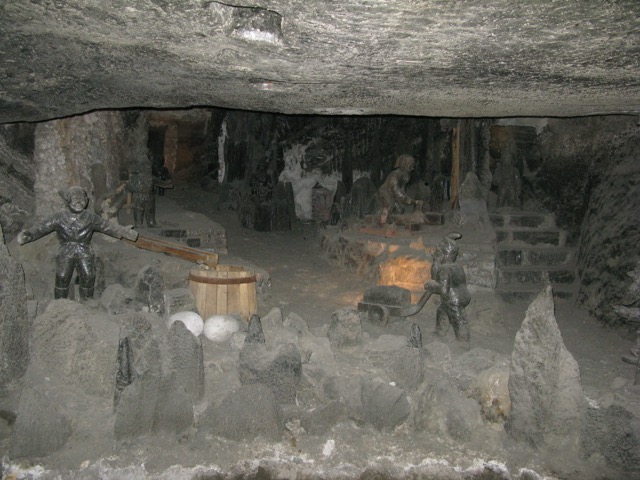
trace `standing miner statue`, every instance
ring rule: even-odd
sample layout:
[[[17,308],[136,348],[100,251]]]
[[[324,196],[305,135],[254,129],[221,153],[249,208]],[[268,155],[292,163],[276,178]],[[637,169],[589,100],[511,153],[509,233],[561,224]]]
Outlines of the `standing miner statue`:
[[[73,186],[58,192],[67,205],[67,210],[62,211],[22,231],[18,235],[17,240],[20,245],[36,240],[55,231],[60,243],[60,248],[56,258],[56,271],[54,295],[56,299],[67,298],[72,277],[74,271],[78,272],[80,300],[84,300],[93,297],[96,273],[94,253],[90,244],[93,233],[97,231],[116,238],[124,238],[134,241],[138,238],[138,233],[130,227],[125,227],[109,221],[90,211],[86,210],[88,203],[88,197],[84,188],[77,186]]]
[[[456,339],[462,342],[470,342],[470,335],[468,323],[464,310],[469,305],[471,298],[466,282],[466,277],[463,267],[456,262],[459,251],[456,240],[462,237],[460,233],[455,232],[447,235],[436,249],[431,270],[432,279],[425,284],[424,289],[441,296],[441,303],[437,310],[436,317],[436,333],[442,337],[446,334],[449,324],[453,327]]]

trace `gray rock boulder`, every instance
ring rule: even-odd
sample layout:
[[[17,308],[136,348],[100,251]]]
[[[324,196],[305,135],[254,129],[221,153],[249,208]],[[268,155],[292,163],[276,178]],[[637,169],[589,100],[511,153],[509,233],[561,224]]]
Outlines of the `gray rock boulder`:
[[[323,395],[329,402],[334,401],[339,402],[347,407],[349,417],[359,422],[363,422],[364,415],[363,411],[362,390],[363,378],[359,376],[341,377],[335,376],[326,380],[323,386]]]
[[[192,292],[189,288],[177,288],[165,292],[165,299],[166,313],[167,317],[179,312],[188,311],[196,311],[196,303],[195,298]]]
[[[22,392],[19,404],[16,420],[13,426],[11,441],[11,454],[16,457],[41,457],[46,456],[58,450],[65,445],[72,432],[71,423],[60,411],[49,395],[35,388],[26,387]]]
[[[578,364],[565,347],[554,314],[554,305],[551,287],[547,286],[528,307],[521,329],[517,332],[511,359],[508,389],[511,399],[511,413],[505,425],[506,430],[512,438],[526,442],[535,447],[551,451],[558,454],[577,455],[580,447],[580,434],[583,418],[586,413],[587,403],[582,389]]]
[[[327,433],[337,423],[347,418],[347,409],[345,405],[338,401],[333,400],[326,404],[320,406],[308,412],[302,416],[300,426],[308,433],[314,435],[321,435]]]
[[[182,433],[193,425],[193,403],[201,396],[204,386],[201,344],[186,328],[182,322],[174,322],[169,333],[164,328],[164,324],[155,314],[136,313],[123,319],[120,346],[126,346],[127,353],[120,353],[118,370],[126,380],[119,385],[121,391],[116,390],[115,420],[114,433],[116,440],[123,441],[158,432]]]
[[[193,335],[182,322],[174,322],[171,326],[167,339],[167,345],[170,369],[174,376],[177,383],[182,386],[191,398],[191,404],[202,398],[204,391],[204,374],[203,351],[201,340]]]
[[[583,441],[584,456],[588,458],[594,455],[602,455],[605,459],[607,466],[626,478],[640,478],[640,419],[622,406],[613,404],[606,408],[589,408],[584,422]]]
[[[148,265],[141,269],[137,276],[134,288],[134,297],[136,301],[144,309],[163,317],[165,316],[166,310],[164,294],[164,280],[161,272],[152,266]]]
[[[327,334],[332,347],[345,347],[359,345],[362,341],[362,326],[360,317],[358,311],[351,307],[345,307],[333,313]]]
[[[382,382],[371,379],[364,379],[362,383],[361,395],[363,419],[367,422],[372,424],[377,430],[391,430],[406,421],[411,412],[411,408],[408,399],[404,390]]]
[[[27,309],[27,295],[23,267],[10,254],[4,242],[2,230],[0,229],[0,287],[0,395],[4,392],[9,384],[13,383],[25,374],[29,361],[29,340],[31,325]]]
[[[51,301],[44,312],[34,320],[31,343],[32,363],[37,366],[57,385],[68,388],[72,386],[87,394],[110,398],[113,394],[113,386],[117,367],[116,362],[119,340],[119,331],[117,323],[106,314],[79,303],[64,299]]]
[[[172,374],[161,383],[159,391],[160,396],[154,411],[152,430],[156,433],[168,433],[179,435],[186,432],[194,426],[194,420],[193,397]]]
[[[116,315],[122,314],[132,307],[133,309],[133,293],[119,284],[112,284],[105,288],[99,299],[100,304],[109,314]]]
[[[244,344],[239,357],[239,371],[240,381],[243,385],[247,385],[259,383],[269,386],[280,404],[295,404],[296,396],[296,388],[300,381],[302,365],[300,352],[296,346],[292,344],[283,345],[269,351],[264,345],[257,343]]]
[[[467,397],[457,386],[455,380],[442,372],[436,369],[425,372],[425,385],[414,395],[417,400],[413,410],[411,422],[412,428],[418,432],[425,432],[438,435],[446,435],[455,441],[470,441],[483,426],[479,405],[473,400]]]
[[[416,389],[423,379],[424,359],[420,349],[410,347],[405,336],[384,334],[379,337],[364,347],[364,352],[369,363],[385,371],[390,381],[394,382],[400,388],[411,390]]]
[[[134,439],[152,432],[156,413],[156,408],[161,389],[161,379],[147,371],[124,389],[120,395],[116,410],[114,430],[115,438],[120,441]]]
[[[267,440],[276,441],[280,440],[284,431],[284,423],[281,411],[276,398],[271,388],[262,384],[251,384],[242,386],[231,392],[217,405],[210,406],[203,415],[199,426],[212,434],[236,441],[261,437]]]

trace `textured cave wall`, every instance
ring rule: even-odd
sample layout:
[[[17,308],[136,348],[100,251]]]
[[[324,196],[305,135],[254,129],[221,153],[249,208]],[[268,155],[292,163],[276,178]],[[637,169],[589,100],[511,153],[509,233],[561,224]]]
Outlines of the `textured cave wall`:
[[[624,323],[623,319],[616,314],[612,307],[618,304],[633,280],[625,274],[635,269],[640,260],[640,131],[635,127],[621,133],[612,139],[607,158],[598,173],[597,180],[591,188],[588,205],[582,227],[578,260],[581,279],[579,301],[600,320],[608,324]],[[627,325],[634,330],[639,325]]]
[[[115,188],[119,182],[122,169],[131,153],[127,150],[123,135],[124,129],[122,113],[106,111],[49,121],[38,124],[35,130],[34,149],[35,180],[34,184],[35,204],[35,212],[37,216],[47,216],[65,207],[58,193],[59,189],[72,185],[80,185],[88,191],[92,208],[102,195]]]
[[[578,248],[578,269],[581,285],[578,301],[604,323],[615,324],[621,322],[612,309],[626,290],[631,279],[626,275],[640,258],[640,251],[637,246],[640,242],[640,161],[640,132],[632,116],[610,116],[572,119],[548,119],[541,123],[536,121],[535,129],[530,125],[511,126],[509,134],[517,141],[517,149],[521,158],[522,180],[522,203],[524,208],[545,210],[555,214],[558,225],[568,231],[568,242]]]
[[[546,209],[555,213],[558,225],[568,230],[569,234],[568,241],[573,244],[578,243],[581,228],[589,201],[591,188],[598,183],[607,163],[611,143],[619,133],[631,124],[631,117],[589,117],[578,119],[550,119],[540,135],[540,162],[530,166],[530,187],[536,198]]]
[[[33,192],[35,177],[35,170],[33,164],[33,135],[34,127],[29,124],[7,125],[0,129],[0,223],[6,239],[10,241],[20,230],[24,225],[25,221],[33,214],[35,207]]]

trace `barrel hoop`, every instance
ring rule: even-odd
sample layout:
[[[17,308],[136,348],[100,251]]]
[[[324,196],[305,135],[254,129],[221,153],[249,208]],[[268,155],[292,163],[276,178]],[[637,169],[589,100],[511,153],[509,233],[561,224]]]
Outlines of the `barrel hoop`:
[[[236,285],[241,284],[256,283],[256,276],[254,275],[248,277],[234,278],[226,278],[204,277],[198,276],[194,274],[190,273],[189,276],[189,280],[199,283],[209,284],[216,285]]]

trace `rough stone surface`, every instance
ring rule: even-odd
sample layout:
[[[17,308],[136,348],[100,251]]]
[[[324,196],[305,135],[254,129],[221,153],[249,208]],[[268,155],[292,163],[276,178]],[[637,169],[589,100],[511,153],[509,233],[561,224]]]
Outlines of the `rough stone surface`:
[[[640,155],[640,136],[636,134],[606,153],[607,166],[601,180],[591,193],[585,217],[582,223],[581,247],[578,256],[578,265],[582,273],[580,293],[580,299],[590,311],[606,323],[615,324],[623,321],[610,306],[618,304],[632,281],[625,273],[631,271],[640,260],[640,252],[637,247],[640,240],[640,231],[637,214],[640,201],[640,166],[637,160]]]
[[[415,396],[417,400],[412,412],[411,425],[414,430],[428,432],[435,434],[446,435],[457,441],[468,441],[474,438],[482,425],[479,406],[475,401],[467,397],[457,386],[454,380],[441,372],[436,370],[428,370],[425,375],[426,379],[425,384]]]
[[[196,305],[195,298],[190,288],[178,288],[165,291],[165,303],[167,316],[171,316],[172,314],[184,311],[196,311]]]
[[[17,0],[2,7],[0,30],[4,32],[0,62],[4,88],[1,122],[30,121],[111,107],[213,105],[226,108],[312,114],[390,114],[436,116],[547,116],[582,115],[637,109],[640,72],[634,43],[627,41],[637,33],[640,14],[638,2],[586,2],[576,6],[574,2],[471,0],[463,3],[443,1],[417,7],[413,3],[390,1],[368,5],[353,3],[340,6],[319,2],[273,0],[252,8],[215,2],[188,2],[165,5],[136,0],[119,9],[78,0],[52,4]],[[364,78],[367,82],[354,82],[353,78]]]
[[[169,330],[167,341],[168,353],[171,372],[174,374],[177,384],[182,386],[190,397],[192,405],[204,395],[204,378],[203,347],[200,339],[192,334],[182,322],[174,322]]]
[[[203,415],[199,426],[215,435],[234,440],[252,439],[256,437],[262,437],[268,440],[276,441],[280,439],[284,430],[284,424],[281,411],[275,396],[270,387],[260,384],[253,384],[243,386],[231,392],[217,405],[210,406]]]
[[[106,287],[99,299],[100,305],[109,313],[115,315],[121,314],[133,306],[133,293],[119,284],[113,284]]]
[[[379,430],[387,430],[392,429],[401,424],[408,418],[411,412],[411,408],[405,392],[401,389],[385,383],[370,379],[363,379],[361,392],[362,410],[364,420],[370,423]]]
[[[163,357],[161,351],[161,345],[153,329],[153,322],[160,320],[152,314],[137,313],[125,316],[121,323],[118,357],[118,362],[114,396],[114,408],[116,412],[116,422],[115,433],[118,438],[133,438],[150,432],[153,426],[153,419],[158,392],[163,381]],[[144,397],[151,394],[149,398]]]
[[[0,204],[0,225],[6,238],[11,238],[18,233],[34,210],[35,206],[32,190],[35,174],[33,164],[25,153],[11,148],[0,130]]]
[[[464,180],[460,186],[459,199],[460,208],[458,212],[458,224],[462,225],[469,224],[473,225],[475,229],[480,230],[483,236],[488,236],[485,241],[489,243],[495,240],[495,233],[487,209],[487,201],[488,191],[481,184],[476,174],[472,172],[468,172]]]
[[[184,387],[180,379],[173,376],[168,376],[160,387],[159,393],[161,400],[157,403],[154,415],[152,428],[154,432],[166,432],[178,435],[187,431],[194,425],[194,420],[193,397]]]
[[[583,434],[584,442],[584,456],[589,457],[594,454],[599,454],[603,455],[608,466],[619,472],[623,472],[630,478],[640,477],[640,419],[620,405],[612,405],[606,408],[589,408],[585,418]]]
[[[362,340],[362,326],[360,317],[357,310],[351,307],[345,307],[333,313],[331,319],[327,335],[332,346],[339,347],[346,347],[360,344]]]
[[[152,266],[148,265],[139,272],[134,289],[135,295],[135,300],[150,312],[157,314],[161,317],[165,315],[166,310],[164,294],[164,280],[162,274],[157,269]]]
[[[117,440],[121,440],[134,439],[152,432],[153,428],[160,391],[161,382],[159,378],[154,376],[149,370],[137,378],[133,383],[126,387],[120,396],[116,411],[114,430],[114,435]]]
[[[587,405],[581,385],[578,364],[566,348],[556,322],[552,291],[550,285],[540,293],[527,310],[525,318],[516,336],[511,361],[508,387],[511,399],[512,410],[505,426],[508,432],[513,438],[527,442],[538,448],[565,452],[570,455],[576,455],[580,447],[580,432]]]
[[[24,271],[20,264],[11,256],[4,242],[3,232],[0,227],[0,364],[0,395],[4,392],[6,387],[20,378],[26,372],[29,361],[29,339],[31,327],[27,309],[27,293],[25,283]]]
[[[59,449],[64,445],[71,434],[71,425],[68,419],[60,413],[57,407],[46,394],[35,388],[27,387],[23,391],[21,396],[16,420],[12,431],[11,454],[17,457],[30,456],[40,457],[45,456]]]
[[[273,346],[291,343],[297,344],[298,340],[298,335],[295,329],[285,328],[282,311],[278,308],[273,308],[269,313],[260,319],[267,345]],[[300,324],[300,328],[304,330],[304,326]]]
[[[240,382],[244,385],[259,383],[269,386],[273,391],[277,400],[281,404],[296,404],[296,388],[301,378],[301,356],[297,347],[292,344],[280,346],[273,350],[269,350],[260,344],[245,344],[240,353],[240,361],[239,368]]]
[[[326,405],[320,406],[307,413],[301,420],[301,427],[304,428],[307,433],[315,435],[321,435],[331,430],[334,425],[340,421],[345,419],[347,411],[345,405],[338,401],[329,401]]]
[[[477,400],[480,405],[482,414],[485,419],[492,422],[502,422],[508,417],[511,411],[511,401],[508,388],[509,370],[509,366],[507,362],[501,362],[488,369],[482,371],[476,378],[471,385],[468,390],[469,397]]]
[[[89,307],[70,300],[62,299],[52,301],[43,314],[38,316],[34,321],[31,343],[32,363],[43,369],[49,377],[62,385],[75,386],[87,394],[100,395],[108,398],[112,395],[116,369],[116,356],[118,349],[118,324],[100,311],[92,311]]]
[[[60,188],[70,185],[79,185],[86,189],[90,202],[88,208],[94,210],[99,198],[107,191],[115,189],[119,181],[119,167],[127,154],[122,147],[124,126],[120,112],[102,112],[41,123],[35,128],[35,141],[33,157],[35,165],[35,179],[34,188],[36,204],[36,215],[41,216],[48,216],[67,207],[57,193]]]
[[[364,379],[360,376],[353,377],[331,377],[324,383],[323,388],[324,396],[330,401],[338,401],[346,406],[351,417],[363,422],[363,414],[362,387]]]
[[[252,315],[249,320],[247,331],[244,341],[245,344],[265,344],[266,342],[265,335],[262,326],[261,318],[257,315]]]
[[[375,340],[365,346],[364,350],[368,363],[378,367],[386,371],[389,379],[394,382],[398,387],[409,390],[414,390],[423,381],[424,359],[421,350],[416,348],[409,347],[407,343],[407,338],[403,336],[383,334]]]

